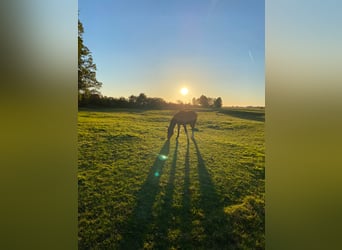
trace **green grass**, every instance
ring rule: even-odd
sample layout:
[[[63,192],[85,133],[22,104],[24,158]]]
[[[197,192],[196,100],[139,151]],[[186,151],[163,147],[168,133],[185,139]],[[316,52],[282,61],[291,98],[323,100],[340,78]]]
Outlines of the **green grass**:
[[[169,110],[149,111],[111,110],[97,111],[87,110],[79,111],[78,123],[79,145],[79,168],[78,172],[79,200],[79,249],[265,249],[264,228],[264,194],[265,190],[264,145],[264,109],[225,109],[221,111],[198,110],[198,119],[195,140],[188,140],[182,128],[178,142],[174,136],[166,142],[167,125],[175,111]]]

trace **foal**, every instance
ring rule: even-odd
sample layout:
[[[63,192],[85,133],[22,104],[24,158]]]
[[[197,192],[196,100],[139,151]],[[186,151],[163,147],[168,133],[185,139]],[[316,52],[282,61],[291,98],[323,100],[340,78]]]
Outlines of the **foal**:
[[[170,139],[174,132],[174,128],[177,123],[178,128],[177,139],[179,138],[180,125],[183,125],[185,131],[188,139],[188,134],[186,126],[186,124],[190,124],[192,131],[192,138],[194,138],[194,128],[197,120],[197,116],[196,112],[192,111],[180,111],[174,115],[172,119],[168,128],[168,134],[167,136],[168,140]]]

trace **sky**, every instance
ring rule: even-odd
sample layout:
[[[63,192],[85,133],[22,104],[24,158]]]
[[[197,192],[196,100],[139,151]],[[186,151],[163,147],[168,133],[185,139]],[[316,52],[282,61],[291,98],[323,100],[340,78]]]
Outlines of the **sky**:
[[[179,100],[183,102],[191,102],[193,97],[198,98],[202,95],[213,98],[222,97],[223,106],[265,106],[265,78],[264,74],[265,64],[265,9],[264,0],[110,0],[79,0],[79,18],[84,27],[83,42],[89,49],[97,66],[97,80],[104,84],[100,90],[103,96],[122,97],[128,98],[131,94],[138,95],[143,92],[149,97],[160,97],[167,101],[175,102]],[[188,95],[182,95],[180,91],[183,86],[188,89]]]

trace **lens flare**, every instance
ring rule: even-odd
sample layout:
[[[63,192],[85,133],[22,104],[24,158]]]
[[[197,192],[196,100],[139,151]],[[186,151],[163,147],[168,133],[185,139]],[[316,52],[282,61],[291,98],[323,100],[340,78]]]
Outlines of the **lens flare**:
[[[155,177],[157,177],[159,176],[159,172],[155,172],[154,176],[155,174]]]
[[[168,157],[164,155],[160,154],[159,156],[158,154],[158,159],[162,161],[164,161],[168,159]]]

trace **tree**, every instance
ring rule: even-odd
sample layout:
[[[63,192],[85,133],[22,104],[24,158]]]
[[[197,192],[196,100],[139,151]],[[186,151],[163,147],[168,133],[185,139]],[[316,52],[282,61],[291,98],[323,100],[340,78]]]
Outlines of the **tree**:
[[[137,96],[132,95],[130,96],[129,96],[128,100],[130,107],[134,107],[136,104],[137,100]]]
[[[214,107],[217,108],[221,108],[222,106],[222,101],[221,97],[217,97],[219,98],[215,99],[214,103]]]
[[[142,107],[146,106],[147,102],[147,97],[144,93],[140,93],[140,94],[137,98],[136,102],[138,106]]]
[[[199,104],[203,107],[209,107],[209,102],[207,97],[203,95],[201,95],[199,99]]]
[[[194,96],[192,99],[192,104],[193,106],[197,106],[199,104],[199,100],[197,97],[197,100]]]
[[[128,105],[128,100],[124,97],[120,97],[118,100],[118,106],[121,107],[127,107]]]
[[[165,106],[165,102],[162,98],[158,98],[157,97],[153,98],[147,98],[148,106],[151,108],[160,108],[164,106]]]
[[[213,107],[214,105],[214,103],[215,99],[211,97],[207,97],[208,101],[208,105],[209,107]]]
[[[93,61],[92,55],[88,48],[83,44],[83,37],[84,29],[82,23],[78,19],[78,98],[79,104],[84,102],[85,99],[88,99],[91,95],[100,94],[99,90],[103,84],[96,79],[96,69],[97,71],[96,65]]]

